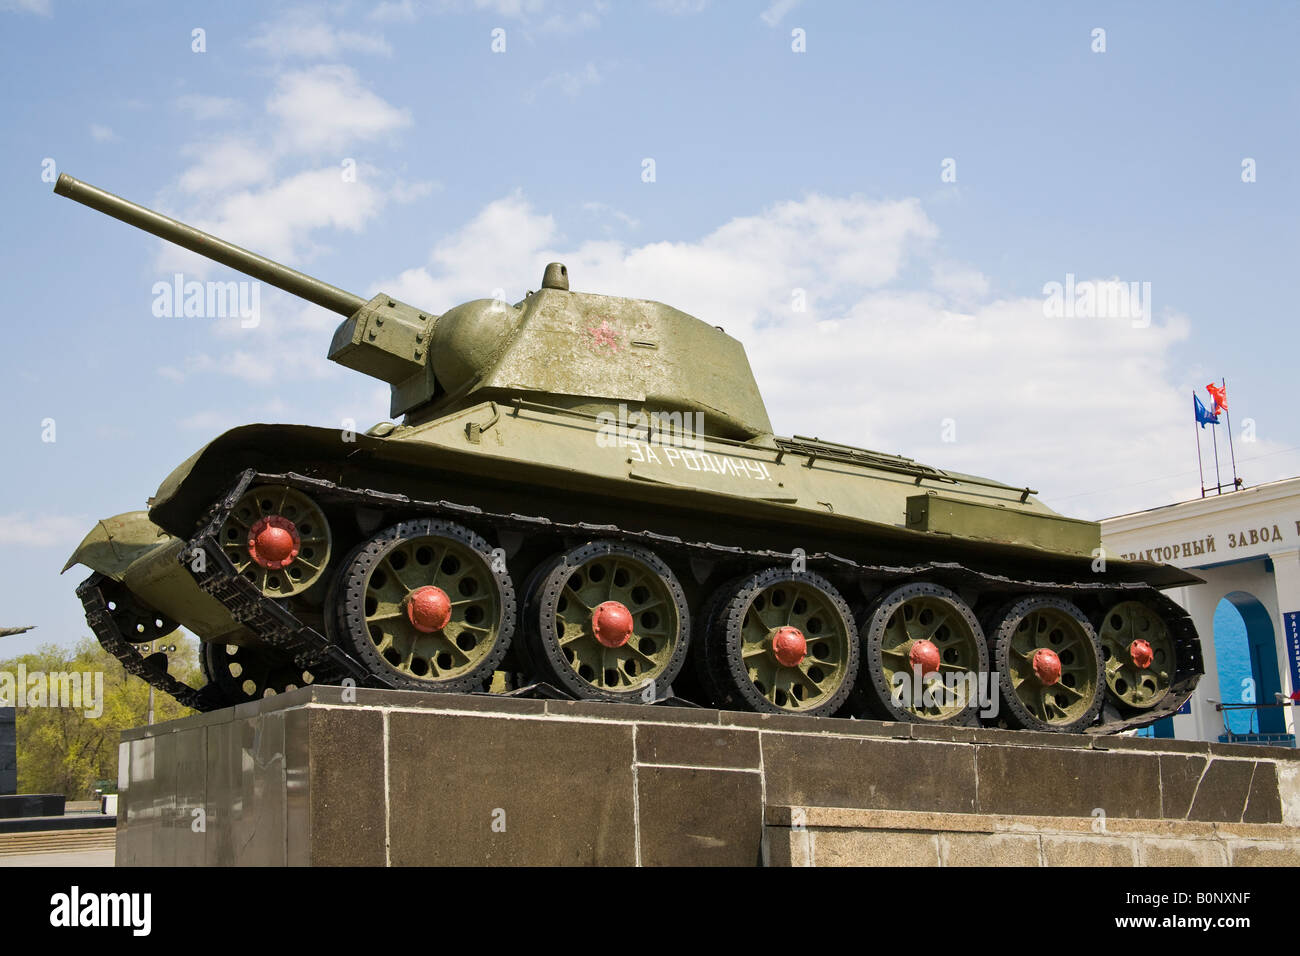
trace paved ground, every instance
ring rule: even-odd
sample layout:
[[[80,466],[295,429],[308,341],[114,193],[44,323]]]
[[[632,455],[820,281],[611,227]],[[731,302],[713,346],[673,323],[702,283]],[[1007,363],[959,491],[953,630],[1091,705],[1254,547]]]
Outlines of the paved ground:
[[[0,856],[0,868],[7,867],[112,867],[114,863],[114,848],[96,850],[51,852]]]

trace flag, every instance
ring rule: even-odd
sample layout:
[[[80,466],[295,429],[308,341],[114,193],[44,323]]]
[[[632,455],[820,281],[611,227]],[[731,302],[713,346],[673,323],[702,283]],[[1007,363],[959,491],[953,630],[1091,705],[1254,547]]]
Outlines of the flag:
[[[1206,424],[1219,424],[1218,418],[1207,410],[1199,398],[1193,392],[1195,421],[1200,424],[1203,429]]]
[[[1217,417],[1220,411],[1226,411],[1228,407],[1226,399],[1226,387],[1217,386],[1212,383],[1206,386],[1206,390],[1212,396],[1213,400],[1212,414]]]

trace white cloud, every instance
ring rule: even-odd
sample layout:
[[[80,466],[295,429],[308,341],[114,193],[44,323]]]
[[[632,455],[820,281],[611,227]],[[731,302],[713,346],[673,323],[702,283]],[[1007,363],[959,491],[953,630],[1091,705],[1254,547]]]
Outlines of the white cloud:
[[[89,131],[92,138],[97,142],[109,142],[117,140],[118,137],[111,128],[100,124],[90,124]]]
[[[176,106],[192,118],[201,121],[228,117],[237,112],[239,104],[235,99],[229,98],[199,94],[188,94],[177,97]]]
[[[218,236],[282,261],[300,264],[314,251],[310,234],[319,229],[359,230],[390,202],[409,202],[430,194],[435,183],[404,181],[348,156],[362,142],[411,123],[409,113],[393,107],[361,84],[355,72],[346,66],[334,65],[279,73],[275,90],[265,104],[265,116],[247,118],[219,139],[186,145],[181,153],[194,159],[176,181],[183,208],[172,215]],[[201,257],[164,242],[155,263],[164,275],[177,271],[202,280],[215,267]],[[302,152],[332,151],[331,165],[281,173]],[[224,101],[199,96],[177,102],[200,111],[225,111]],[[164,195],[160,207],[178,206],[177,197]]]
[[[485,10],[509,18],[520,18],[540,13],[545,5],[543,0],[474,0],[474,7],[479,10]]]
[[[350,51],[388,57],[393,50],[381,35],[339,30],[320,19],[316,11],[299,8],[287,12],[274,21],[264,24],[259,34],[250,42],[250,46],[263,50],[276,58],[334,59]]]
[[[1124,319],[1047,319],[1041,297],[989,298],[987,279],[971,267],[936,258],[937,228],[917,202],[811,196],[731,220],[700,239],[632,245],[610,240],[564,243],[554,220],[516,194],[493,202],[463,228],[434,247],[429,267],[404,271],[381,287],[407,301],[437,311],[503,286],[512,302],[535,284],[545,261],[566,261],[575,290],[658,299],[724,328],[744,345],[778,432],[807,434],[915,457],[932,465],[1037,487],[1047,499],[1103,488],[1103,494],[1078,499],[1074,510],[1097,515],[1158,503],[1188,491],[1186,475],[1134,489],[1134,476],[1167,475],[1188,459],[1186,383],[1170,359],[1175,346],[1188,336],[1189,318],[1166,310],[1144,329]],[[942,440],[945,418],[955,422],[956,442]],[[803,290],[807,311],[794,310],[795,290]],[[901,281],[905,274],[931,274],[930,282]]]
[[[653,5],[656,10],[672,15],[692,15],[702,12],[709,4],[709,0],[654,0]]]
[[[596,0],[590,6],[574,11],[565,11],[551,15],[542,22],[541,31],[559,34],[574,34],[599,27],[601,18],[608,9],[608,4],[602,0]]]
[[[434,273],[424,268],[409,269],[393,279],[380,283],[382,290],[413,304],[440,312],[461,301],[492,297],[495,288],[503,288],[511,302],[522,297],[527,288],[535,288],[541,276],[541,266],[537,262],[556,235],[555,222],[550,216],[537,214],[520,194],[515,194],[489,203],[478,215],[452,236],[436,245],[429,256]],[[527,276],[519,274],[522,266],[528,268]]]
[[[636,229],[640,224],[638,219],[623,211],[601,202],[591,201],[582,203],[582,209],[596,217],[605,219],[612,218],[622,223],[630,229]]]
[[[367,16],[371,19],[381,22],[413,22],[417,17],[416,10],[412,0],[385,0],[375,6]]]
[[[956,263],[938,262],[931,267],[932,283],[935,289],[948,295],[956,304],[965,305],[982,300],[987,296],[990,288],[989,280],[977,270]]]
[[[184,417],[177,422],[178,426],[183,429],[209,433],[214,436],[244,423],[228,411],[200,411]]]
[[[760,15],[761,19],[769,26],[775,26],[792,10],[800,4],[801,0],[775,0]]]
[[[198,162],[186,169],[179,179],[180,188],[189,193],[208,193],[243,187],[267,181],[273,173],[274,160],[268,148],[240,139],[230,138],[208,144],[196,144],[186,148],[186,154],[198,157]]]
[[[330,228],[357,232],[380,211],[386,200],[384,193],[360,176],[357,182],[345,182],[337,168],[328,167],[298,173],[261,189],[235,192],[222,199],[213,218],[196,223],[200,228],[281,261],[300,261],[308,256],[303,247],[308,233],[315,229]]]
[[[52,16],[52,3],[48,0],[0,0],[0,10],[16,12],[32,13],[43,16]]]
[[[0,514],[0,545],[41,548],[60,546],[72,547],[83,538],[90,529],[91,523],[87,518],[64,515],[31,515],[21,513]]]
[[[411,124],[409,110],[395,108],[364,86],[353,69],[340,65],[326,65],[281,75],[276,90],[267,102],[267,112],[280,123],[280,136],[286,148],[308,151],[338,150],[358,141],[371,139]]]
[[[574,97],[586,87],[599,85],[603,78],[595,63],[588,62],[582,69],[575,71],[559,71],[548,76],[534,88],[525,94],[525,100],[531,102],[548,89],[556,88],[569,97]]]

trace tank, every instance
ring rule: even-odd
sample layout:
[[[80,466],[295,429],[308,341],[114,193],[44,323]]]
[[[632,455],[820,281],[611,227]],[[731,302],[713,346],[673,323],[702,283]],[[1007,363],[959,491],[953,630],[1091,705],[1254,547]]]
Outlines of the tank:
[[[642,703],[687,703],[735,710],[1107,734],[1142,726],[1178,711],[1204,670],[1191,619],[1161,591],[1198,582],[1176,567],[1111,557],[1101,548],[1099,524],[1059,515],[1036,499],[1034,490],[814,437],[775,436],[742,344],[719,328],[659,302],[575,292],[564,264],[546,264],[540,288],[514,304],[482,298],[436,312],[381,294],[366,300],[62,174],[54,191],[341,315],[327,358],[391,386],[391,418],[362,433],[343,428],[251,423],[218,436],[167,475],[146,508],[99,521],[68,561],[93,571],[78,590],[93,632],[127,669],[189,706],[205,711],[316,683],[467,693],[514,693]],[[190,687],[168,674],[166,657],[147,648],[181,625],[201,639],[206,686]]]

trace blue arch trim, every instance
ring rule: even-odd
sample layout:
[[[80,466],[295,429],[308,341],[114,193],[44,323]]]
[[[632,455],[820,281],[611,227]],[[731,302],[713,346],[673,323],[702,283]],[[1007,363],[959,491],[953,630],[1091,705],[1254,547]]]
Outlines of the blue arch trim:
[[[1241,615],[1245,625],[1250,664],[1256,688],[1256,702],[1271,703],[1282,689],[1277,663],[1277,638],[1273,623],[1267,611],[1259,600],[1247,592],[1235,591],[1224,596]],[[1285,733],[1285,724],[1281,708],[1269,708],[1258,711],[1259,731],[1263,733]]]

